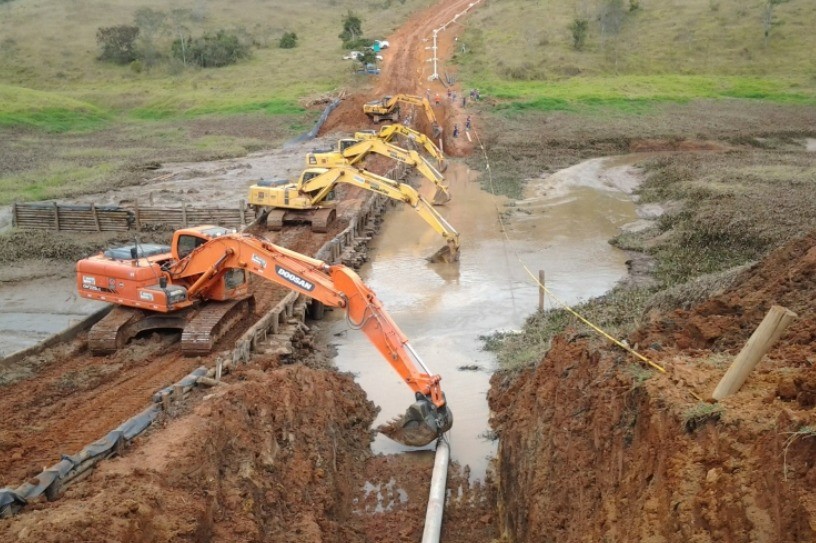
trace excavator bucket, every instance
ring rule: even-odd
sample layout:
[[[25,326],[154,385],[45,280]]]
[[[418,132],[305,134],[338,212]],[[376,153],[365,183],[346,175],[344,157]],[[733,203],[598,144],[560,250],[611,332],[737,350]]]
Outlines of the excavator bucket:
[[[432,205],[442,205],[448,202],[451,198],[450,194],[443,189],[439,187],[437,187],[433,195],[432,200]]]
[[[424,446],[432,442],[450,429],[453,422],[453,416],[448,407],[437,408],[433,403],[423,396],[409,407],[404,415],[396,418],[377,428],[378,431],[396,442],[409,446],[418,447]]]
[[[432,129],[434,138],[439,138],[442,134],[442,129],[439,125],[438,123],[434,123]]]
[[[459,258],[459,248],[453,243],[448,243],[447,245],[441,248],[431,256],[426,259],[430,262],[435,263],[441,262],[448,263],[458,262]]]

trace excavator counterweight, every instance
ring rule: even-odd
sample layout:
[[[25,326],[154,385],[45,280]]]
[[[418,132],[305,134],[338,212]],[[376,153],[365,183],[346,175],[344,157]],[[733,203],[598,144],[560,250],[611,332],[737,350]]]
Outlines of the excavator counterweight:
[[[261,238],[208,226],[176,231],[171,249],[146,256],[139,246],[104,252],[77,262],[77,287],[80,297],[115,303],[114,318],[101,321],[90,331],[89,338],[99,331],[108,339],[104,351],[124,348],[131,331],[168,327],[168,322],[182,330],[182,343],[187,332],[201,333],[220,327],[232,327],[236,322],[219,309],[210,314],[210,309],[222,305],[229,308],[246,300],[247,274],[252,274],[309,297],[329,307],[344,308],[353,327],[362,331],[385,359],[413,391],[415,400],[389,437],[411,446],[420,446],[431,442],[451,427],[452,417],[440,386],[441,376],[432,374],[374,294],[351,269],[341,265],[332,265],[275,245]],[[205,340],[196,344],[196,354],[203,354],[213,346]],[[202,315],[207,316],[194,331],[188,329]],[[128,329],[127,335],[119,335],[121,329]]]

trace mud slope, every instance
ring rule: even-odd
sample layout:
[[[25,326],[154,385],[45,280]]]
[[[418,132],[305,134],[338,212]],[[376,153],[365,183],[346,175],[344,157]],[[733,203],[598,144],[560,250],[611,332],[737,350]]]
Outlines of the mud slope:
[[[269,371],[243,370],[234,384],[222,387],[198,403],[192,413],[167,421],[164,428],[145,437],[141,445],[128,454],[102,464],[87,480],[73,485],[59,501],[30,506],[26,512],[0,524],[0,537],[5,541],[37,542],[258,541],[301,543],[336,542],[419,541],[433,456],[371,457],[369,428],[377,411],[350,375],[296,365],[281,367],[272,359],[258,361]],[[452,500],[453,521],[447,526],[451,542],[489,541],[493,522],[488,501],[474,497],[480,489],[468,486],[466,477],[453,474],[449,480],[459,497]],[[456,513],[464,508],[481,520]]]
[[[656,315],[629,340],[647,347],[646,354],[669,369],[667,376],[645,371],[622,352],[576,334],[560,336],[540,365],[516,376],[495,374],[490,399],[500,440],[498,464],[500,521],[517,542],[551,541],[740,542],[758,541],[797,542],[816,541],[816,503],[812,491],[816,478],[816,374],[812,368],[816,352],[816,233],[783,247],[742,275],[735,287],[689,310]],[[738,394],[714,406],[695,401],[690,392],[709,395],[730,362],[774,302],[798,311],[799,317]]]

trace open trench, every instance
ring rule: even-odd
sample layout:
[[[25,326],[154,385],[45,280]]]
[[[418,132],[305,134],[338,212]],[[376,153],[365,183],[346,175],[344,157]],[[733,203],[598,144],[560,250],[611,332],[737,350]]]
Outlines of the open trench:
[[[433,460],[430,454],[373,455],[403,450],[379,437],[369,451],[366,435],[380,406],[379,422],[402,412],[412,398],[405,387],[358,334],[347,332],[343,319],[334,318],[315,325],[338,347],[338,368],[355,373],[369,400],[348,378],[323,369],[320,353],[309,355],[313,342],[302,343],[292,359],[260,352],[249,366],[230,378],[232,384],[211,394],[197,393],[188,408],[169,415],[130,452],[102,464],[85,480],[71,486],[59,501],[30,504],[22,514],[0,525],[0,532],[22,541],[57,533],[51,541],[96,540],[146,541],[163,539],[301,541],[343,540],[354,541],[418,540]],[[526,240],[507,244],[496,223],[504,202],[483,191],[463,164],[452,164],[447,173],[455,199],[444,212],[463,235],[462,259],[458,266],[430,265],[422,260],[441,243],[420,220],[402,207],[391,210],[374,247],[375,260],[361,272],[433,370],[440,373],[456,419],[450,438],[455,462],[469,467],[449,475],[450,497],[443,541],[489,541],[497,531],[492,490],[482,484],[496,443],[485,438],[489,413],[485,396],[495,363],[490,355],[481,351],[478,335],[500,328],[517,328],[537,304],[537,290],[518,267],[516,252],[532,266],[550,269],[554,286],[574,284],[575,293],[601,293],[625,273],[624,257],[605,243],[617,226],[633,217],[633,205],[619,193],[584,188],[555,196],[531,193],[507,224],[512,237]],[[139,403],[164,382],[129,388],[135,373],[145,374],[140,364],[106,373],[96,388],[110,380],[110,398],[72,392],[59,402],[57,395],[46,403],[52,415],[20,405],[7,411],[23,419],[13,425],[17,432],[30,433],[24,454],[11,455],[15,463],[4,470],[8,478],[24,477],[32,454],[39,450],[44,462],[59,443],[35,439],[45,425],[88,440],[103,432],[103,411],[120,420],[128,406],[116,391],[133,390],[131,397]],[[166,365],[165,346],[154,344],[159,349],[143,353],[149,366],[178,373],[180,368]],[[586,260],[570,260],[561,250],[585,242],[593,254],[591,271]],[[85,356],[75,357],[77,371],[95,367]],[[47,372],[37,379],[21,381],[20,387],[49,381]],[[35,389],[24,397],[42,397]],[[54,409],[66,415],[54,418]],[[475,364],[479,369],[459,370]]]
[[[427,263],[422,257],[433,253],[440,239],[408,209],[400,206],[389,211],[383,228],[371,247],[372,260],[360,270],[362,278],[375,290],[432,371],[442,374],[442,385],[456,421],[449,435],[452,459],[470,468],[471,478],[483,480],[497,443],[490,439],[489,414],[486,398],[490,376],[497,367],[494,354],[484,351],[480,336],[520,328],[527,316],[538,308],[538,288],[522,267],[522,262],[535,272],[545,269],[546,283],[567,304],[604,293],[626,274],[626,255],[607,243],[620,226],[635,219],[635,204],[608,180],[614,176],[633,180],[627,161],[598,160],[562,171],[547,179],[531,182],[527,196],[514,207],[480,188],[476,174],[461,163],[452,163],[446,173],[454,200],[440,210],[462,235],[462,257],[458,264]],[[413,399],[410,392],[392,370],[372,357],[373,349],[360,335],[353,332],[343,317],[337,314],[328,326],[321,324],[321,336],[338,350],[335,362],[340,370],[352,372],[371,400],[382,408],[375,423],[384,423],[401,413]],[[390,454],[409,450],[379,434],[373,445],[374,452]],[[504,214],[504,223],[498,223],[499,212]]]

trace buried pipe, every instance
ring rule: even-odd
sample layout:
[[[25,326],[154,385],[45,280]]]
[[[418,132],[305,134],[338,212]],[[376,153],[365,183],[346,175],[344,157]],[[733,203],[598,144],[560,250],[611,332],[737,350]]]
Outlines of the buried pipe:
[[[435,460],[432,476],[424,529],[423,534],[422,543],[439,543],[440,537],[445,500],[447,471],[449,461],[450,451],[447,441],[443,439],[438,439]]]

